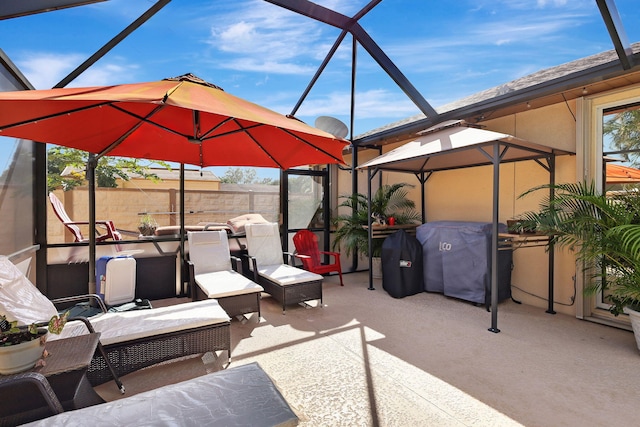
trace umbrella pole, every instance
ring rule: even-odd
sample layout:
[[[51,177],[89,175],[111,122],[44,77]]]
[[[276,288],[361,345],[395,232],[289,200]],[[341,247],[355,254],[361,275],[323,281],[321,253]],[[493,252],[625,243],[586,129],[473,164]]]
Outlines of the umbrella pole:
[[[180,255],[180,290],[182,295],[186,294],[187,296],[192,297],[191,292],[194,292],[188,286],[185,292],[185,270],[186,266],[185,239],[185,167],[183,162],[180,165],[180,243],[179,247]]]
[[[90,152],[86,170],[86,177],[88,181],[89,217],[89,251],[88,282],[88,293],[93,294],[97,293],[96,282],[95,268],[96,258],[96,226],[95,221],[96,217],[95,206],[95,170],[97,162],[94,154]]]

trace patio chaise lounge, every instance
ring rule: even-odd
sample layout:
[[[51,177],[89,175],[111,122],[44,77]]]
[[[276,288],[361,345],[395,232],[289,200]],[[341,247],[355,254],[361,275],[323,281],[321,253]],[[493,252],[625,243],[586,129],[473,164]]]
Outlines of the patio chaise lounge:
[[[264,427],[279,426],[284,427],[298,425],[298,418],[268,375],[256,362],[205,375],[174,384],[168,385],[125,398],[62,413],[62,407],[48,385],[47,379],[43,377],[0,379],[0,389],[9,393],[13,390],[19,390],[22,385],[28,381],[39,386],[39,390],[32,386],[29,395],[23,396],[31,401],[36,400],[39,394],[43,395],[51,408],[38,416],[39,420],[24,425],[35,426],[48,426],[89,425],[93,423],[102,426],[156,425],[205,426],[247,426]],[[21,421],[15,418],[7,421],[13,424]],[[11,393],[12,398],[18,397]],[[0,424],[6,420],[0,419]]]
[[[222,230],[217,231],[210,231],[188,232],[189,269],[191,290],[194,301],[206,299],[216,299],[230,317],[244,316],[249,313],[257,312],[260,319],[260,298],[264,288],[237,271],[241,268],[239,258],[231,256],[226,232]]]
[[[267,223],[265,224],[246,224],[246,230],[247,246],[251,269],[254,275],[254,280],[258,283],[275,299],[282,304],[283,315],[287,305],[302,303],[312,300],[319,300],[322,307],[322,288],[323,276],[292,266],[285,262],[286,255],[283,251],[277,223]]]
[[[144,310],[123,312],[108,312],[91,317],[90,322],[96,332],[101,332],[100,340],[107,356],[117,375],[120,376],[157,363],[189,355],[220,351],[226,351],[230,361],[230,318],[215,299]],[[58,312],[53,303],[37,289],[7,257],[0,256],[0,313],[23,324],[46,321]],[[101,353],[96,352],[89,368],[87,376],[92,385],[97,385],[114,379]],[[51,335],[49,339],[58,339],[88,333],[87,328],[82,322],[69,322],[59,336]]]

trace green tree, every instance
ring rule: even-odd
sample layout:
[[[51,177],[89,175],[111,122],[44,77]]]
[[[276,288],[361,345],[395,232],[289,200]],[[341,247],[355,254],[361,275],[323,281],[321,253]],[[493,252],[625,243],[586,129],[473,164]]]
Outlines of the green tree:
[[[604,123],[603,128],[603,134],[611,136],[612,145],[618,150],[640,150],[640,109],[635,109],[618,113]],[[640,163],[638,159],[638,152],[631,155],[631,161],[634,166],[638,166]]]
[[[256,169],[252,168],[243,168],[237,167],[235,168],[229,168],[226,170],[224,175],[221,179],[221,183],[238,184],[258,184],[277,185],[280,181],[269,178],[258,179]]]
[[[295,176],[297,177],[289,178],[288,184],[289,182],[289,191],[293,193],[311,194],[313,190],[313,184],[316,179],[308,176]]]
[[[47,150],[47,183],[48,191],[61,187],[65,192],[86,183],[85,171],[89,153],[84,151],[65,147],[54,146]],[[155,174],[149,171],[149,167],[142,164],[140,159],[134,159],[106,156],[99,159],[96,169],[96,186],[101,187],[108,187],[113,188],[117,187],[117,179],[130,180],[132,174],[136,174],[156,182],[161,179]],[[153,162],[156,164],[171,169],[167,162]],[[63,176],[63,171],[68,167],[67,173]]]

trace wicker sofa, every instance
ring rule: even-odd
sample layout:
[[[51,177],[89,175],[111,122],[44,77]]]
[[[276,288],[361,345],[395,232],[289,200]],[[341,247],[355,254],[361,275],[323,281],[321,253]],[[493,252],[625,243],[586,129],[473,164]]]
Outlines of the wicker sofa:
[[[118,377],[158,363],[189,355],[211,352],[224,351],[230,360],[230,318],[216,300],[200,301],[144,310],[115,313],[108,312],[91,318],[90,321],[95,331],[101,333],[100,340],[107,358]],[[94,386],[109,381],[112,377],[109,366],[101,353],[97,352],[93,358],[87,374],[89,381]],[[63,338],[87,332],[85,325],[68,324],[59,338]]]
[[[87,376],[93,386],[114,379],[104,357],[108,359],[117,377],[154,364],[184,356],[209,352],[226,352],[230,359],[230,318],[215,299],[181,304],[172,306],[125,312],[109,312],[90,317],[89,322],[94,331],[101,333],[100,339],[104,352],[96,352],[91,363]],[[57,313],[54,304],[46,297],[4,256],[0,256],[0,312],[24,324],[45,321]],[[49,339],[59,339],[88,333],[88,329],[84,322],[68,322],[61,335],[50,335]]]

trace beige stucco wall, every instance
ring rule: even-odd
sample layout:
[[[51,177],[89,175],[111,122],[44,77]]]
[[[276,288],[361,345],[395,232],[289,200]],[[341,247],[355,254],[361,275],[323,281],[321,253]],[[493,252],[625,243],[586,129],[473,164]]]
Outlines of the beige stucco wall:
[[[173,189],[157,189],[97,188],[96,193],[96,220],[112,220],[118,229],[136,232],[142,213],[149,212],[160,226],[179,225],[179,193]],[[277,221],[279,208],[279,190],[276,186],[274,192],[215,191],[194,189],[185,189],[185,224],[195,224],[202,222],[218,222],[225,223],[228,219],[250,212],[258,212],[270,221]],[[59,190],[54,192],[62,202],[70,218],[74,221],[88,221],[88,194],[87,187],[81,187],[67,192]],[[48,203],[47,232],[48,243],[72,242],[73,238],[54,214]],[[86,237],[88,228],[84,226],[82,230]],[[123,235],[124,238],[136,238],[136,236]]]
[[[576,104],[574,100],[524,112],[485,123],[488,129],[507,133],[532,142],[576,153]],[[526,191],[532,188],[549,182],[549,173],[536,162],[527,161],[502,165],[500,173],[500,203],[499,220],[503,222],[531,210],[536,210],[542,197],[548,196],[548,192],[542,191],[523,197],[519,197]],[[514,268],[512,272],[512,291],[514,298],[526,304],[546,308],[548,304],[548,271],[549,257],[544,247],[522,247],[514,251]],[[555,286],[554,309],[565,314],[576,315],[576,289],[574,281],[577,273],[576,269],[575,258],[569,250],[556,250],[554,273]],[[478,202],[478,210],[484,218],[491,218],[490,203],[485,204],[486,208],[482,209],[477,198],[481,194],[491,200],[491,167],[481,172],[486,176],[480,177],[479,181],[489,186],[489,192],[483,184],[477,183],[467,188],[467,196]],[[567,155],[556,157],[555,183],[576,182],[576,155]],[[458,172],[472,175],[473,169]],[[469,204],[462,205],[462,210],[468,210]]]
[[[179,190],[180,186],[180,180],[173,180],[165,179],[160,182],[152,182],[154,181],[138,178],[132,178],[128,181],[118,180],[118,185],[120,188],[143,189],[172,189]],[[185,179],[185,188],[196,190],[209,190],[214,191],[220,189],[220,181],[218,180],[213,181],[207,180],[191,180]]]

